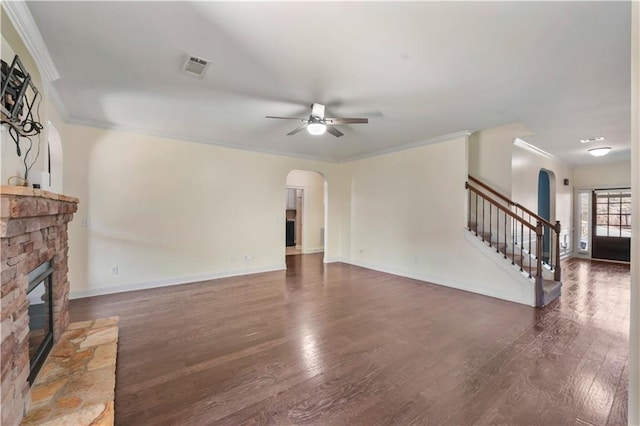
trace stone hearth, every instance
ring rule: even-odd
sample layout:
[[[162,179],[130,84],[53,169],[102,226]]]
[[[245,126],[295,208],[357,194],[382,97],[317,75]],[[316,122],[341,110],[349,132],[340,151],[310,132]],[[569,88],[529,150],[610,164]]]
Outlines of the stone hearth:
[[[62,195],[24,187],[0,186],[1,285],[0,298],[0,320],[1,342],[0,363],[1,367],[0,410],[0,424],[8,426],[19,424],[30,404],[30,389],[27,381],[29,374],[29,325],[27,291],[28,281],[27,273],[49,260],[53,266],[53,305],[54,321],[53,325],[54,343],[59,340],[69,323],[68,308],[69,283],[67,276],[68,268],[67,263],[68,243],[67,226],[77,208],[78,199]]]
[[[31,408],[23,420],[22,426],[44,425],[49,426],[80,425],[109,426],[114,424],[114,399],[118,330],[118,316],[90,321],[72,323],[55,346],[31,389]]]

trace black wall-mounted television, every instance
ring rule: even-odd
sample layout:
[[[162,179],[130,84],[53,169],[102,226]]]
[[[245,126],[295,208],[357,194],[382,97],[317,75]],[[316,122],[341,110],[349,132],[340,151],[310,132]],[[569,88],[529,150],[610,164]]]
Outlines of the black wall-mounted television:
[[[21,124],[33,121],[32,110],[38,95],[38,90],[31,80],[31,76],[25,69],[17,54],[9,66],[4,60],[1,63],[2,76],[0,98],[0,110],[2,114],[2,120],[18,126]]]

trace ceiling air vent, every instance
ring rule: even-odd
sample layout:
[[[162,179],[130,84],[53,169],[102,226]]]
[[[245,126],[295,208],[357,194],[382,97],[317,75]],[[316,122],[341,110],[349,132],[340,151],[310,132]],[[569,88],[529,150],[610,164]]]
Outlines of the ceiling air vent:
[[[192,55],[188,55],[186,61],[184,65],[183,70],[186,74],[199,78],[203,78],[204,75],[211,62],[206,59]]]

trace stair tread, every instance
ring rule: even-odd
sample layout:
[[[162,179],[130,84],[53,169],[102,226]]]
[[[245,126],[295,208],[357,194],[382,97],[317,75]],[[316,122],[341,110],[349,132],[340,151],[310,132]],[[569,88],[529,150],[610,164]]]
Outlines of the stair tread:
[[[543,283],[543,291],[547,293],[552,291],[558,288],[558,287],[562,287],[562,283],[561,281],[549,280],[544,280]]]

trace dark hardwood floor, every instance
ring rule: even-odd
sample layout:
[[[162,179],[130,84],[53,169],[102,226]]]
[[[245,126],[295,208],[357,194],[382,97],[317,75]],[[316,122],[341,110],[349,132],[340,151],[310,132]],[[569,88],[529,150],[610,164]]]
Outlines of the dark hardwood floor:
[[[71,301],[71,321],[120,315],[116,395],[116,425],[348,424],[353,425],[397,424],[626,425],[630,268],[626,265],[573,259],[563,263],[563,293],[560,299],[542,310],[343,264],[322,265],[321,255],[287,256],[288,272],[276,272],[75,300]]]

